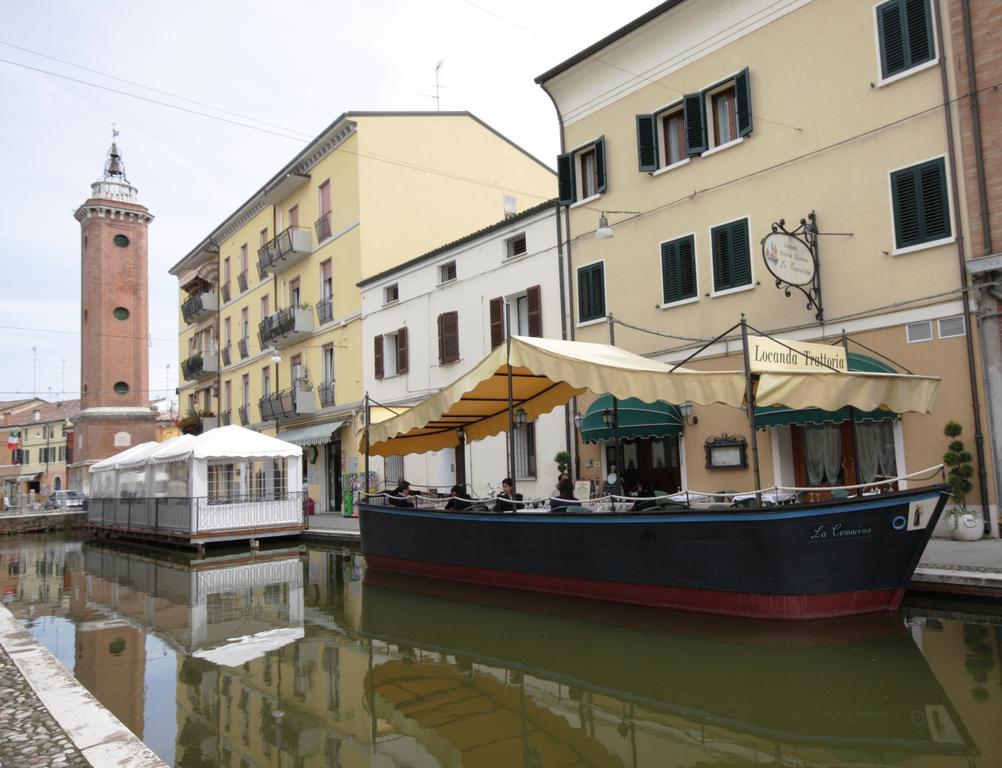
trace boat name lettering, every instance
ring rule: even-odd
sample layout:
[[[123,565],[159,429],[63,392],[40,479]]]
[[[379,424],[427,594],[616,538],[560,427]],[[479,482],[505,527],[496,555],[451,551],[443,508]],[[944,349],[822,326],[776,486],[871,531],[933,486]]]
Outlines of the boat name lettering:
[[[871,535],[872,529],[868,527],[856,528],[846,527],[842,522],[828,524],[820,524],[811,532],[810,540],[824,539],[830,537],[834,538],[860,536]]]

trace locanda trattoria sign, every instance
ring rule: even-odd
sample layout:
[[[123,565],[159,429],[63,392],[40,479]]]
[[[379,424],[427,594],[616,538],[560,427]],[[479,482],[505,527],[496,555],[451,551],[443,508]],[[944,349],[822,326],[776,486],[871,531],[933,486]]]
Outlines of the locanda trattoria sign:
[[[847,372],[846,352],[843,347],[787,340],[774,340],[766,337],[750,336],[748,340],[750,365],[753,372],[773,372],[777,371],[796,372],[812,371],[822,373]]]

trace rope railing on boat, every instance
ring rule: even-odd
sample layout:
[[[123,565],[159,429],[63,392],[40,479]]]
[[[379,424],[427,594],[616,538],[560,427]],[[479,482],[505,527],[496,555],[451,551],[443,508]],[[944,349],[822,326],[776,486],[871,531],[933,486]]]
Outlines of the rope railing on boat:
[[[758,495],[771,495],[790,494],[792,500],[803,494],[859,490],[870,488],[883,488],[900,481],[933,479],[937,474],[942,476],[945,466],[941,463],[907,474],[858,484],[835,486],[785,486],[775,485],[753,491],[718,491],[680,490],[676,493],[651,496],[632,496],[611,494],[585,499],[569,499],[565,501],[578,501],[580,506],[603,504],[611,505],[614,510],[617,505],[632,505],[649,502],[653,504],[664,503],[666,499],[689,506],[693,503],[715,502],[720,503],[733,503],[737,496],[749,501]],[[470,506],[491,506],[500,501],[507,506],[524,509],[542,506],[559,497],[554,496],[515,500],[495,496],[466,498],[447,496],[432,496],[415,493],[404,497],[396,497],[392,491],[369,492],[360,490],[359,495],[366,498],[404,498],[426,506],[438,505],[454,498]],[[779,503],[777,498],[772,504]]]

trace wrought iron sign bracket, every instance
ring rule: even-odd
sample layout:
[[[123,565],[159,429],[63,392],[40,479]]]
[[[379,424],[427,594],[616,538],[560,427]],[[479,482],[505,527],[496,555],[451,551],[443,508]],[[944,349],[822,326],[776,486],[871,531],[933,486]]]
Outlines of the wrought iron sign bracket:
[[[772,233],[762,240],[763,257],[767,267],[775,279],[776,287],[783,290],[786,297],[792,297],[791,288],[800,291],[807,300],[806,309],[815,309],[815,317],[818,322],[824,322],[824,312],[822,296],[818,240],[819,233],[817,225],[816,213],[812,210],[805,219],[801,217],[799,226],[791,230],[786,229],[785,218],[771,224]],[[773,235],[782,235],[801,245],[809,255],[809,262],[804,258],[802,250],[793,246],[794,260],[799,259],[800,263],[792,266],[787,262],[785,269],[777,269],[778,249],[773,245],[769,245]],[[802,278],[802,282],[788,279],[795,271]]]

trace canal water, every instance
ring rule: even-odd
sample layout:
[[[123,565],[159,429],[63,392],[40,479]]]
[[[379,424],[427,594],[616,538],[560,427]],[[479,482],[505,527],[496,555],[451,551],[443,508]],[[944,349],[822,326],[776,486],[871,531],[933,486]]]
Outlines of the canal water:
[[[187,768],[354,766],[478,768],[624,767],[731,768],[746,766],[1002,766],[1002,617],[948,603],[908,606],[900,613],[826,622],[766,623],[598,605],[364,573],[362,558],[352,551],[277,546],[257,553],[214,550],[202,559],[59,536],[0,539],[0,583],[4,605],[98,698],[169,765]]]

